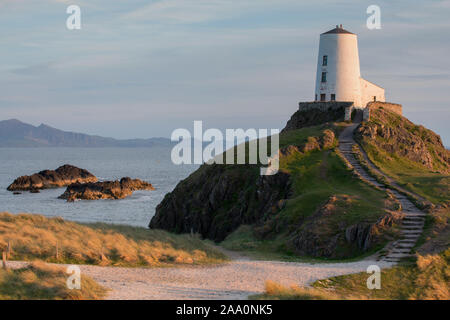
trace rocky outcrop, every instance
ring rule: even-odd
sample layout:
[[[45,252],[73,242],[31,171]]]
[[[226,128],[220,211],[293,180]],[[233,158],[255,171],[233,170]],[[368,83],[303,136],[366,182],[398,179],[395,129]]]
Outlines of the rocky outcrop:
[[[289,175],[281,172],[272,176],[259,176],[259,167],[248,165],[227,166],[223,165],[203,165],[199,170],[185,180],[178,184],[174,191],[166,195],[163,201],[157,206],[155,215],[151,221],[149,227],[179,233],[186,233],[193,232],[201,234],[205,238],[221,241],[242,224],[253,224],[267,214],[278,201],[287,197],[290,191]]]
[[[399,225],[402,221],[405,215],[399,212],[395,212],[387,211],[385,216],[381,217],[377,222],[372,224],[368,223],[361,223],[355,224],[350,226],[345,229],[345,238],[348,243],[352,243],[356,245],[360,250],[365,251],[372,249],[375,245],[380,243],[380,237],[383,233],[383,230],[388,229],[395,225]]]
[[[373,110],[378,109],[382,109],[387,110],[391,112],[393,112],[401,116],[403,115],[402,109],[402,105],[400,104],[391,103],[378,101],[372,101],[367,104],[365,112],[369,114],[365,120],[369,120],[370,118],[370,114]]]
[[[345,118],[345,110],[354,104],[351,102],[311,102],[309,103],[300,103],[298,111],[294,113],[283,130],[283,132],[286,131],[304,128],[305,127],[318,125],[323,124],[328,122],[343,121]]]
[[[397,212],[386,211],[385,215],[381,217],[375,222],[362,221],[349,226],[342,221],[333,227],[329,222],[333,220],[333,216],[340,207],[338,201],[349,201],[349,198],[345,196],[332,196],[329,200],[304,222],[292,238],[293,250],[299,254],[313,257],[342,258],[348,257],[350,252],[366,252],[383,243],[386,239],[386,230],[392,230],[393,226],[401,223],[403,215]]]
[[[118,181],[107,181],[91,183],[76,183],[69,185],[64,193],[58,198],[64,199],[70,202],[77,200],[87,200],[110,199],[122,199],[131,195],[134,191],[141,190],[155,190],[153,186],[149,183],[138,179],[133,179],[126,177]]]
[[[450,173],[450,152],[443,145],[440,136],[430,130],[418,125],[416,125],[405,118],[392,112],[381,109],[375,109],[371,111],[371,117],[370,121],[365,122],[355,131],[355,138],[361,143],[371,145],[393,155],[405,158],[410,161],[418,163],[429,169],[443,173]]]
[[[31,191],[35,192],[42,189],[57,188],[67,186],[74,183],[90,183],[98,181],[96,177],[86,170],[82,169],[66,164],[54,170],[45,170],[30,176],[22,176],[17,179],[6,189],[10,191]]]

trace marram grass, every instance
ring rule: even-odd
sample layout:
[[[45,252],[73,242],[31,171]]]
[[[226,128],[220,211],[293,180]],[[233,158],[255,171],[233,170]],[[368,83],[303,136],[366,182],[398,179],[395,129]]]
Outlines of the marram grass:
[[[128,226],[101,224],[81,224],[64,220],[60,218],[47,218],[41,215],[0,213],[0,251],[8,251],[8,243],[10,247],[10,255],[8,259],[30,261],[38,259],[48,262],[58,263],[85,264],[136,267],[158,267],[182,265],[196,265],[220,263],[227,260],[226,256],[211,245],[195,236],[185,235],[175,235],[162,231]]]

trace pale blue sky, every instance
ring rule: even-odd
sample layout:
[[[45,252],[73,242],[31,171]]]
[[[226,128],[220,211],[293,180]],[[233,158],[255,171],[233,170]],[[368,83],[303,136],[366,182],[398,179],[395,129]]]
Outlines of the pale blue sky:
[[[298,102],[313,100],[315,73],[319,34],[341,23],[349,30],[358,34],[362,76],[386,88],[387,100],[403,104],[405,116],[439,133],[446,145],[450,145],[449,111],[450,89],[450,0],[363,1],[359,0],[323,1],[281,0],[162,0],[156,1],[128,0],[0,0],[0,119],[16,118],[36,125],[42,122],[63,129],[120,138],[169,136],[173,129],[184,127],[192,130],[193,120],[204,120],[204,128],[282,128],[292,113],[296,111]],[[80,5],[82,12],[82,30],[66,30],[66,7],[71,4]],[[380,5],[382,13],[382,30],[366,29],[366,8],[372,4]]]

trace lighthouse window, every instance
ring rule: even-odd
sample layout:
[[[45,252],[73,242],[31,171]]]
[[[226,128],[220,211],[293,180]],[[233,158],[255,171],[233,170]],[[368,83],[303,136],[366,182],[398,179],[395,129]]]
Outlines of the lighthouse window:
[[[328,57],[329,56],[325,55],[323,57],[323,64],[321,65],[326,66],[327,66]]]
[[[320,101],[322,101],[322,102],[326,100],[326,94],[321,94],[320,97]]]
[[[331,101],[335,101],[336,99],[336,95],[335,94],[331,94]]]
[[[322,76],[321,81],[323,83],[327,81],[326,78],[327,73],[326,72],[322,72]]]

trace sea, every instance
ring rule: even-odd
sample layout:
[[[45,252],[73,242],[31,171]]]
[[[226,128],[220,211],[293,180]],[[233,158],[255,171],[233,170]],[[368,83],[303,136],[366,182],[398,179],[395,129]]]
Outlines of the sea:
[[[199,165],[174,165],[171,160],[171,147],[153,147],[151,148],[0,148],[0,212],[40,214],[49,217],[61,217],[65,219],[80,222],[99,222],[147,227],[151,219],[154,215],[156,206],[162,201],[165,195],[173,190],[179,181],[186,178],[197,169]],[[38,193],[23,192],[19,195],[15,195],[6,188],[18,177],[24,175],[30,175],[46,169],[55,169],[64,164],[70,164],[87,170],[96,176],[100,181],[107,180],[115,180],[124,177],[138,178],[150,182],[157,189],[153,191],[135,191],[131,197],[119,200],[97,200],[93,201],[83,200],[70,203],[57,198],[64,192],[65,188],[42,190]]]

